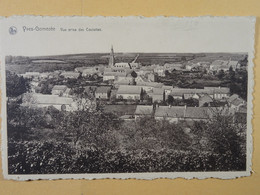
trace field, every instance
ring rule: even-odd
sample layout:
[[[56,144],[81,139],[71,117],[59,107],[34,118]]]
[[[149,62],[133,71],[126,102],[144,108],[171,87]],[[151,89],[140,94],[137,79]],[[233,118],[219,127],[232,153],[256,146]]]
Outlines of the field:
[[[6,56],[6,69],[15,72],[19,74],[32,71],[37,72],[51,72],[56,70],[60,70],[73,71],[76,67],[87,66],[92,66],[100,64],[108,65],[109,53],[96,53],[94,54],[84,54],[70,55],[48,56],[29,57],[23,56]],[[158,64],[162,65],[166,63],[186,63],[190,61],[193,62],[211,62],[217,59],[229,60],[231,57],[231,60],[240,60],[244,58],[245,54],[214,53],[206,53],[204,54],[200,53],[196,54],[170,53],[115,53],[116,62],[132,62],[138,54],[139,56],[136,62],[138,62],[145,66],[153,64]]]

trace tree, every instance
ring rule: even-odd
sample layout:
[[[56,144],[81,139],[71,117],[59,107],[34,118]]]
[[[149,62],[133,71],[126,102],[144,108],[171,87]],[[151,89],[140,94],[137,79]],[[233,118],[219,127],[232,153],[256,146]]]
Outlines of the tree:
[[[132,71],[131,74],[132,77],[135,78],[137,77],[137,73],[134,71]]]
[[[7,97],[16,97],[20,95],[29,91],[30,89],[30,87],[29,80],[19,76],[14,73],[10,72],[11,71],[6,71],[6,89]]]
[[[92,110],[85,107],[83,110],[81,105],[76,111],[70,112],[60,112],[60,115],[56,119],[55,125],[56,138],[61,141],[68,140],[72,142],[75,147],[79,147],[82,144],[94,147],[97,150],[105,150],[116,149],[111,147],[117,147],[112,143],[116,142],[109,139],[114,139],[113,136],[114,136],[113,131],[119,128],[120,121],[118,119],[115,115],[109,113],[105,113],[101,111]]]
[[[238,62],[242,65],[240,66],[247,66],[248,62],[248,55],[246,55],[243,60],[241,60]]]
[[[168,98],[167,102],[168,102],[169,105],[172,105],[174,101],[174,100],[173,96],[169,95]]]
[[[234,123],[234,115],[230,113],[229,109],[215,110],[212,109],[211,111],[213,115],[207,121],[203,121],[197,122],[191,127],[192,132],[199,140],[206,139],[207,143],[206,147],[213,152],[219,154],[226,156],[228,160],[232,160],[235,158],[240,158],[245,151],[243,151],[243,146],[246,142],[245,138],[241,136],[241,133],[246,131],[246,125],[242,125],[240,124]]]
[[[224,70],[221,69],[218,73],[217,76],[219,79],[223,79],[223,78],[225,75]]]
[[[231,82],[235,82],[235,72],[232,67],[233,66],[230,66],[229,71],[229,77]]]
[[[165,70],[165,75],[166,77],[170,75],[170,74],[169,70]]]

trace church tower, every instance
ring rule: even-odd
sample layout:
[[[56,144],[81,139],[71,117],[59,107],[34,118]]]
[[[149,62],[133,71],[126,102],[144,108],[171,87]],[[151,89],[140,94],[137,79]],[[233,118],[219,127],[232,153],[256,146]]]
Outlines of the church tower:
[[[114,54],[113,47],[112,45],[111,48],[111,49],[109,61],[109,66],[112,67],[114,66],[115,62]]]

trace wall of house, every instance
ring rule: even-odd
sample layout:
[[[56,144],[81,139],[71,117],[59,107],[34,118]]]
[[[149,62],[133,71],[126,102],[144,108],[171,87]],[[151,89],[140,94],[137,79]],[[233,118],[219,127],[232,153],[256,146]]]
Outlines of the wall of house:
[[[121,98],[126,100],[131,99],[136,100],[140,100],[140,94],[117,94],[116,97],[117,99],[121,99]]]
[[[101,99],[108,99],[108,94],[106,93],[96,93],[95,96],[96,98]]]
[[[110,80],[114,80],[115,78],[115,76],[111,75],[112,76],[108,75],[110,76],[103,76],[103,81]]]
[[[153,102],[158,101],[156,102],[160,102],[164,101],[163,94],[159,95],[155,94],[153,94],[152,99]]]
[[[221,99],[229,97],[228,94],[214,94],[214,98],[217,99]]]
[[[176,123],[180,120],[177,118],[167,117],[163,117],[155,116],[155,119],[160,121],[161,120],[166,120],[170,122],[171,123]]]

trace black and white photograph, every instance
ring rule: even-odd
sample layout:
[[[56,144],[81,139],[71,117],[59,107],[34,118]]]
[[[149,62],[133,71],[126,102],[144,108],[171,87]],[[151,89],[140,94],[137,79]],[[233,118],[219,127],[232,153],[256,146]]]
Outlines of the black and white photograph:
[[[209,177],[230,178],[250,175],[251,157],[251,128],[253,76],[252,72],[254,18],[247,17],[182,19],[176,18],[100,18],[72,19],[27,17],[14,24],[10,20],[4,24],[7,39],[1,42],[7,46],[2,58],[4,65],[2,69],[2,85],[5,90],[2,100],[3,108],[3,145],[5,149],[3,164],[6,168],[5,177],[13,179],[50,179],[65,178],[130,178],[151,179],[163,177],[205,178]]]

